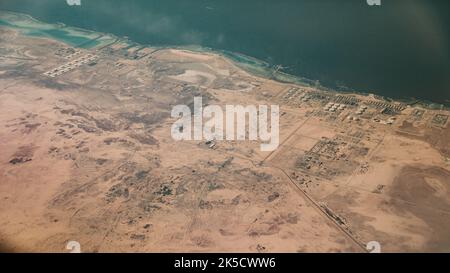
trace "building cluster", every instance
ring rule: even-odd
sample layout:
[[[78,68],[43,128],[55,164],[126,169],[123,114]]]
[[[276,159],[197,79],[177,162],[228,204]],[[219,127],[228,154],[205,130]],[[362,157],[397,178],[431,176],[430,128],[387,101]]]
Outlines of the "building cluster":
[[[93,62],[98,59],[98,56],[92,54],[88,54],[83,56],[68,63],[62,65],[58,67],[44,73],[44,75],[53,78],[61,75],[71,71],[85,64],[89,64]]]
[[[368,108],[367,106],[360,106],[355,113],[355,114],[360,115],[364,114]]]
[[[345,95],[337,95],[334,101],[337,103],[345,104],[349,105],[353,105],[354,106],[360,103],[361,101],[361,99],[359,99],[353,96]]]
[[[73,59],[82,54],[82,51],[78,50],[74,50],[74,52],[64,57],[64,58],[68,60]]]
[[[406,106],[403,104],[395,104],[389,103],[382,101],[367,101],[367,104],[379,109],[391,109],[396,112],[400,112],[406,109]]]
[[[323,108],[325,111],[332,112],[342,111],[346,109],[347,107],[348,106],[344,104],[334,103],[330,102]]]
[[[284,96],[283,98],[286,99],[291,99],[297,96],[298,94],[299,89],[297,88],[291,88]]]
[[[449,116],[447,115],[441,114],[437,114],[433,117],[432,122],[433,124],[437,125],[444,126],[446,125],[449,118]]]
[[[302,93],[299,97],[298,95],[298,99],[302,101],[303,102],[308,102],[312,97],[307,93]]]
[[[290,101],[288,102],[306,102],[310,101],[313,97],[309,92],[306,92],[297,88],[292,88],[282,97],[285,99]]]

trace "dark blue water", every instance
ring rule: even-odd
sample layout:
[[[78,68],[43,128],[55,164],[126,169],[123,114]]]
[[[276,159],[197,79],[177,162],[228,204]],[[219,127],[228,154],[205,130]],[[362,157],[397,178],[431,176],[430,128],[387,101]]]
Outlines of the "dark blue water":
[[[62,22],[68,25],[126,36],[139,43],[155,45],[197,45],[246,54],[268,62],[274,65],[283,64],[286,72],[319,81],[326,86],[337,88],[347,87],[358,91],[369,92],[393,98],[408,98],[413,97],[443,103],[450,102],[450,0],[382,0],[382,7],[369,7],[364,0],[153,0],[83,0],[80,7],[68,6],[65,0],[0,0],[0,9],[27,13],[40,20],[51,23]]]

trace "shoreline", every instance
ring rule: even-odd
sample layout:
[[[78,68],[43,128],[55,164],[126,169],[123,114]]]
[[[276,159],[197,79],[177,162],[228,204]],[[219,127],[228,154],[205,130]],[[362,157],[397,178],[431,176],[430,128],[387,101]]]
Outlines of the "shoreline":
[[[445,214],[450,206],[450,112],[411,107],[395,102],[384,103],[373,95],[348,95],[323,91],[316,88],[284,83],[255,75],[239,67],[237,62],[213,50],[193,46],[187,49],[141,46],[126,38],[110,40],[108,45],[87,44],[85,48],[76,48],[48,36],[36,37],[26,35],[18,29],[0,27],[0,42],[2,50],[1,96],[0,134],[3,138],[0,165],[4,171],[0,185],[0,231],[8,245],[21,252],[64,252],[68,239],[79,242],[84,252],[264,252],[268,253],[287,252],[361,252],[366,244],[376,239],[386,252],[418,251],[429,252],[445,252],[450,246],[450,227],[450,214]],[[193,114],[196,104],[195,97],[202,97],[202,105],[217,105],[223,112],[222,121],[217,114],[215,121],[200,127],[216,131],[225,125],[236,125],[229,140],[210,140],[205,131],[202,137],[178,141],[174,135],[174,107],[185,104]],[[229,122],[225,119],[226,105],[242,106],[246,112],[253,112],[252,107],[275,105],[280,110],[275,122],[271,116],[252,115],[261,123],[265,117],[270,124],[255,140],[251,136],[251,113],[243,131],[239,129],[240,113]],[[272,75],[271,67],[249,57],[233,54],[248,68]],[[2,14],[1,18],[22,26],[48,29],[53,26],[31,23],[29,19]],[[60,38],[75,35],[99,36],[70,30],[56,24],[63,30],[47,32]],[[262,151],[261,144],[272,143],[277,137],[276,151]]]
[[[322,86],[320,81],[310,79],[280,71],[283,68],[277,69],[275,66],[254,57],[241,53],[204,47],[200,45],[185,45],[181,46],[169,45],[161,45],[153,46],[149,44],[141,44],[129,39],[128,37],[119,37],[114,34],[91,30],[67,25],[61,22],[57,23],[49,23],[41,21],[28,14],[5,10],[0,10],[0,26],[17,29],[22,32],[28,27],[14,25],[7,21],[1,19],[1,14],[8,14],[23,17],[36,24],[48,25],[58,30],[63,30],[69,33],[72,31],[78,34],[86,34],[86,36],[76,36],[81,37],[87,40],[77,44],[70,44],[67,39],[59,38],[44,32],[42,36],[28,33],[24,33],[24,35],[50,39],[65,43],[73,47],[80,47],[97,42],[97,40],[107,36],[112,40],[128,43],[131,45],[136,45],[158,49],[171,49],[186,50],[197,53],[208,53],[217,55],[227,59],[244,71],[255,76],[287,84],[291,84],[310,87],[316,87],[318,90],[341,94],[367,96],[372,96],[386,102],[398,102],[410,106],[418,106],[432,110],[450,110],[450,100],[444,103],[440,103],[412,97],[408,98],[396,98],[383,96],[378,94],[366,91],[358,91],[348,87],[344,88],[348,90],[339,90],[333,87]],[[102,46],[94,43],[93,47],[85,47],[88,49]],[[87,35],[93,35],[97,37],[90,37]],[[2,21],[7,23],[2,25]]]

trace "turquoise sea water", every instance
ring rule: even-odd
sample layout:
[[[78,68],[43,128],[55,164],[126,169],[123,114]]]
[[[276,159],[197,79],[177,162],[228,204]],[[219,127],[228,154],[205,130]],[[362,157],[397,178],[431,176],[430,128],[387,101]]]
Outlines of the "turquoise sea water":
[[[78,45],[86,43],[90,41],[91,40],[80,36],[74,36],[69,34],[63,30],[51,29],[53,30],[42,30],[28,33],[31,34],[29,35],[52,37],[57,37],[57,39],[64,41],[69,44],[72,45]]]
[[[18,25],[13,22],[15,21],[7,21],[4,19],[0,19],[0,26],[5,26],[17,29],[19,29],[23,32],[28,35],[39,37],[45,37],[55,39],[63,42],[68,44],[72,46],[76,46],[87,47],[84,45],[89,45],[89,47],[94,47],[97,43],[92,37],[88,37],[83,35],[75,35],[69,31],[65,29],[65,27],[61,25],[48,25],[47,28],[43,28],[38,25]]]
[[[65,0],[0,0],[0,9],[26,13],[44,22],[58,23],[129,38],[139,43],[155,46],[186,46],[193,45],[216,50],[238,61],[268,68],[282,64],[284,72],[313,80],[318,80],[322,85],[338,89],[350,89],[395,98],[415,98],[448,104],[450,96],[450,0],[406,0],[382,1],[382,7],[369,7],[364,0],[214,0],[81,0],[82,6],[68,6]],[[85,36],[67,32],[63,26],[59,30],[29,30],[35,35],[58,37],[72,45],[95,46],[97,42],[87,43]],[[97,34],[89,39],[94,40]]]

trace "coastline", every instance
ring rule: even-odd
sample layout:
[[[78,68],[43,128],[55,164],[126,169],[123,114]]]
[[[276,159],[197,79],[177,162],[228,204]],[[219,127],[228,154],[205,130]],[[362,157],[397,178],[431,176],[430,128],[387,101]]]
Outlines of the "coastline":
[[[149,44],[140,44],[131,40],[126,37],[119,37],[111,33],[105,33],[77,27],[69,26],[63,23],[49,23],[43,22],[27,14],[5,10],[0,10],[0,26],[8,27],[16,29],[26,35],[56,40],[67,44],[73,47],[78,47],[88,49],[94,49],[97,47],[102,47],[114,42],[121,42],[130,44],[130,47],[135,46],[150,47],[158,50],[165,49],[173,49],[186,50],[198,53],[208,53],[218,55],[229,60],[238,67],[246,72],[256,76],[282,83],[291,84],[310,87],[314,87],[320,90],[334,93],[367,96],[372,96],[378,99],[388,102],[399,102],[409,106],[417,106],[432,110],[450,110],[450,101],[443,103],[439,103],[427,100],[412,97],[408,98],[397,98],[382,96],[372,92],[357,90],[347,87],[343,90],[338,90],[332,87],[324,86],[317,80],[308,79],[303,77],[283,72],[282,68],[278,68],[266,62],[250,56],[241,53],[215,49],[196,45],[186,45],[182,46],[166,45],[153,46]],[[47,29],[40,29],[35,26],[24,24],[15,24],[15,22],[2,19],[2,14],[11,15],[26,20],[38,25],[47,27]],[[84,40],[80,43],[72,43],[70,37],[78,37]],[[52,33],[52,30],[66,32],[67,34],[61,33]],[[106,40],[102,43],[97,41],[102,39]],[[89,44],[94,44],[88,47]],[[59,34],[61,37],[56,36]]]
[[[162,47],[142,46],[127,38],[114,37],[108,45],[84,44],[91,49],[76,48],[51,37],[28,36],[13,28],[0,27],[1,63],[0,121],[2,182],[0,186],[0,232],[6,243],[18,252],[64,252],[67,240],[77,240],[85,252],[261,252],[362,252],[367,243],[377,239],[385,252],[444,252],[450,245],[450,230],[441,228],[450,226],[450,162],[450,112],[428,110],[393,102],[385,103],[374,95],[331,93],[311,87],[279,82],[290,77],[273,73],[273,67],[256,59],[236,53],[223,53],[200,47]],[[277,128],[279,144],[275,151],[263,151],[260,146],[264,141],[252,141],[249,134],[241,141],[209,139],[178,141],[173,138],[174,106],[182,104],[195,111],[195,97],[201,97],[205,105],[216,105],[222,109],[228,105],[242,106],[273,105],[280,109]],[[64,39],[73,34],[99,37],[88,32],[75,32],[60,24],[54,24],[64,32],[45,32]],[[242,116],[231,121],[237,125]],[[36,24],[25,18],[31,27]]]

